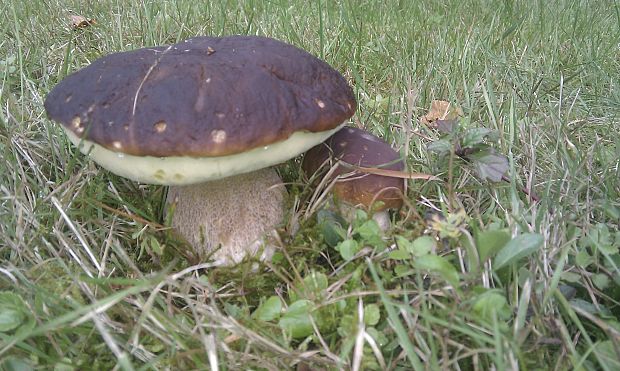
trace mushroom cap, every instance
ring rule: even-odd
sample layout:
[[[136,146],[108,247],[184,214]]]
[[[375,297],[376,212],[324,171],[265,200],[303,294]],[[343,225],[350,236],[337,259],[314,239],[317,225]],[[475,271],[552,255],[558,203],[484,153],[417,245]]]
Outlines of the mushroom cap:
[[[250,36],[196,37],[176,44],[147,48],[105,56],[65,78],[47,96],[44,106],[50,118],[60,122],[74,144],[85,143],[81,150],[110,170],[133,179],[153,183],[186,184],[230,175],[231,171],[246,172],[287,160],[320,142],[354,113],[356,105],[352,90],[345,79],[325,62],[298,48],[270,38]],[[185,170],[178,174],[184,179],[177,182],[171,174],[185,166],[184,159],[220,158],[207,166],[221,169],[205,176],[188,176]],[[257,163],[230,170],[229,165],[220,163],[223,158],[253,151],[252,157],[263,156]],[[135,174],[135,157],[148,157],[154,160],[171,159],[170,165],[152,165],[145,174]],[[284,147],[289,153],[273,155],[270,146],[287,141],[297,134],[308,134]],[[186,171],[203,173],[204,163],[189,166]],[[162,170],[165,176],[153,177],[158,170]],[[248,161],[245,156],[230,161]],[[125,164],[116,164],[122,157]]]
[[[399,154],[391,146],[381,139],[363,130],[351,127],[344,127],[324,142],[312,148],[305,154],[302,165],[304,172],[310,177],[326,163],[331,166],[338,160],[350,165],[400,171],[405,170],[405,165]],[[349,204],[361,205],[370,210],[373,202],[383,201],[383,205],[371,208],[376,211],[399,208],[403,205],[404,179],[361,172],[345,166],[339,166],[332,172],[332,177],[352,173],[352,175],[344,178],[337,179],[332,189],[337,198]]]

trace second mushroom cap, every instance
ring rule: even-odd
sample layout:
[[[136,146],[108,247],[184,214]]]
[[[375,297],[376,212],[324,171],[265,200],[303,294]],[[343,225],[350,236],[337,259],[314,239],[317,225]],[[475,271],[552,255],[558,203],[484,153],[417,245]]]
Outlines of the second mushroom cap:
[[[376,211],[387,209],[399,209],[403,203],[404,179],[366,173],[355,169],[355,167],[377,168],[391,170],[404,171],[405,165],[400,156],[389,144],[377,137],[361,129],[350,127],[344,127],[323,143],[312,148],[305,154],[302,166],[305,173],[310,177],[323,166],[339,166],[331,173],[332,177],[341,176],[334,184],[332,191],[338,199],[353,205],[361,205],[368,209]],[[380,206],[372,204],[378,201],[382,202]]]

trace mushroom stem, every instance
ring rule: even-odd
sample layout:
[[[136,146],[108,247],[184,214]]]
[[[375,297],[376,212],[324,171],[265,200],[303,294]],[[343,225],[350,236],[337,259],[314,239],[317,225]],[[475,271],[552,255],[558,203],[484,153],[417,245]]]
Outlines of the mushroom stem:
[[[387,210],[376,211],[372,216],[372,219],[376,221],[380,229],[384,232],[385,232],[390,228],[391,224],[390,215]]]
[[[283,220],[286,191],[276,171],[270,167],[260,170],[209,182],[185,186],[173,186],[169,188],[167,200],[167,210],[173,212],[171,224],[194,248],[200,260],[210,256],[219,264],[228,265],[237,263],[247,256],[253,256],[262,252],[261,260],[269,259],[274,250],[265,243],[264,236]]]

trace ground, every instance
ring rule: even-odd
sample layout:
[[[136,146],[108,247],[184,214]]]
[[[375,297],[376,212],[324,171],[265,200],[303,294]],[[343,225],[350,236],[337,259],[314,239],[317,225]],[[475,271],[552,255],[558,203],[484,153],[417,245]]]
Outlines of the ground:
[[[113,1],[7,0],[0,5],[0,239],[0,362],[5,369],[270,369],[620,369],[620,231],[620,88],[620,3],[616,1],[352,1]],[[135,184],[99,168],[76,150],[43,110],[43,102],[50,89],[67,74],[108,53],[176,42],[195,35],[255,34],[277,38],[307,50],[341,71],[353,87],[360,106],[350,124],[365,128],[392,144],[407,162],[407,171],[435,175],[439,180],[409,179],[405,208],[392,215],[392,225],[385,233],[361,210],[349,224],[332,210],[320,208],[300,170],[300,158],[278,167],[290,193],[289,214],[279,229],[279,251],[270,262],[257,266],[252,260],[233,268],[219,268],[187,258],[186,245],[170,236],[163,215],[165,187]],[[434,101],[448,101],[453,121],[427,122]]]

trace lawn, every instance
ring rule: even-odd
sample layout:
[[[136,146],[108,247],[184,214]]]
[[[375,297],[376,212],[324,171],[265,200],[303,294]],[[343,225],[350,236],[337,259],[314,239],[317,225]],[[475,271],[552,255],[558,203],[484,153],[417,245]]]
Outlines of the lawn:
[[[230,369],[305,370],[338,369],[551,369],[620,370],[620,5],[619,1],[453,1],[186,1],[118,1],[4,0],[0,5],[0,289],[0,368],[10,370],[49,369]],[[348,222],[330,208],[320,210],[302,173],[299,158],[278,167],[289,194],[287,218],[279,228],[279,249],[270,262],[247,261],[229,268],[183,259],[184,244],[170,237],[163,215],[166,187],[139,184],[104,171],[73,147],[59,126],[47,118],[42,104],[47,94],[64,76],[109,53],[175,42],[198,35],[224,36],[235,34],[266,35],[297,46],[327,61],[349,80],[359,104],[350,125],[365,128],[394,146],[406,162],[408,171],[436,175],[439,180],[408,179],[405,207],[394,213],[388,231],[382,231],[362,209]],[[424,122],[433,101],[447,101],[452,108],[449,134]],[[506,160],[492,176],[484,155]],[[72,14],[93,20],[72,28]]]

